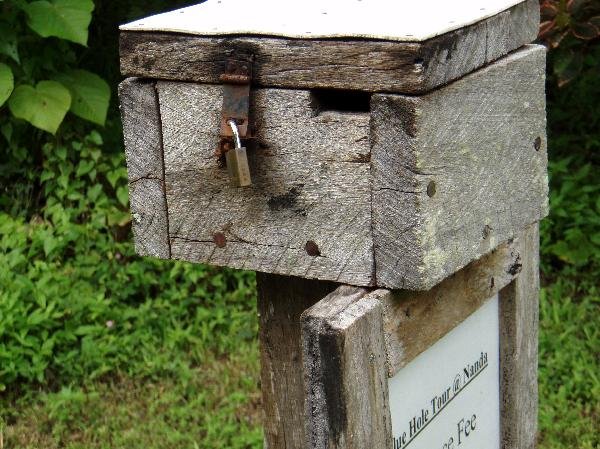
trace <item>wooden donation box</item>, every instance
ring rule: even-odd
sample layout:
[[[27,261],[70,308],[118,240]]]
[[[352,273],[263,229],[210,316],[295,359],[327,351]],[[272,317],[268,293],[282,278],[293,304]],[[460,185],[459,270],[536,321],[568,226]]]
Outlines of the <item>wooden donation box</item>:
[[[121,69],[126,78],[120,89],[135,244],[138,254],[257,271],[265,442],[269,449],[432,449],[528,449],[534,447],[537,413],[538,223],[548,212],[544,82],[545,49],[532,43],[539,25],[539,2],[531,0],[442,1],[342,0],[319,2],[209,0],[199,5],[143,19],[121,27]]]

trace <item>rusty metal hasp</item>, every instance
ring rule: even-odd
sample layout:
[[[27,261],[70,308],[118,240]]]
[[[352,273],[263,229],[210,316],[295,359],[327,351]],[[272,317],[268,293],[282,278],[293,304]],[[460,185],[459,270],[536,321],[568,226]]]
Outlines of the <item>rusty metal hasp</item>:
[[[227,63],[225,70],[220,76],[220,80],[223,84],[223,102],[221,114],[220,132],[221,136],[217,153],[219,157],[225,155],[228,170],[233,184],[240,187],[250,185],[249,169],[244,147],[242,147],[240,139],[249,138],[249,113],[250,89],[252,74],[252,66],[250,61],[231,59]]]

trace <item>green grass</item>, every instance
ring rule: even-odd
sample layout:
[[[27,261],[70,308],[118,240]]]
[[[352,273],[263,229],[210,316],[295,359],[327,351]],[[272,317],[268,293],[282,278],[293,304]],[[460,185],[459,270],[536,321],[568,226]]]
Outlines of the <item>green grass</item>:
[[[568,279],[560,279],[542,290],[540,308],[539,385],[540,399],[540,412],[539,416],[540,434],[539,447],[543,449],[590,449],[600,447],[600,368],[599,364],[600,332],[600,321],[598,317],[600,302],[600,291],[595,286],[588,286],[586,291],[580,292],[575,282]]]
[[[4,443],[6,448],[28,448],[32,449],[53,448],[87,449],[96,448],[204,448],[259,448],[263,442],[260,424],[260,396],[258,390],[258,374],[257,349],[255,344],[243,344],[227,357],[207,360],[193,370],[189,380],[164,377],[153,381],[139,379],[119,378],[109,381],[62,388],[58,392],[32,391],[16,401],[15,408],[4,420]]]

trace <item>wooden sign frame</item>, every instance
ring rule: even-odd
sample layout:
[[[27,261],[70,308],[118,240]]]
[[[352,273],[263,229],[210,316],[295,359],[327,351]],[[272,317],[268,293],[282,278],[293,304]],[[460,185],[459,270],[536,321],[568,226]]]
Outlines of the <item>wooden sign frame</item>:
[[[518,237],[456,273],[431,290],[424,292],[394,292],[382,289],[371,291],[363,288],[342,286],[332,291],[336,284],[264,274],[258,276],[263,396],[267,413],[265,436],[269,448],[354,449],[364,448],[391,449],[391,422],[389,412],[387,380],[424,350],[460,323],[480,306],[481,302],[499,293],[500,353],[501,448],[506,449],[533,448],[537,425],[537,335],[539,280],[538,258],[539,246],[538,226],[534,223]],[[319,295],[329,291],[328,295],[318,302]]]

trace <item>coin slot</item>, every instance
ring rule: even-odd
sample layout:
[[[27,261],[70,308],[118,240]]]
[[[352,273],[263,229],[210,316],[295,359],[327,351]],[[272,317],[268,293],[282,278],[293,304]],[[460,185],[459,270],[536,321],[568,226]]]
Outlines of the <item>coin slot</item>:
[[[313,89],[311,92],[311,105],[316,115],[326,112],[357,113],[370,113],[370,102],[371,96],[369,92],[350,90],[326,89]]]

